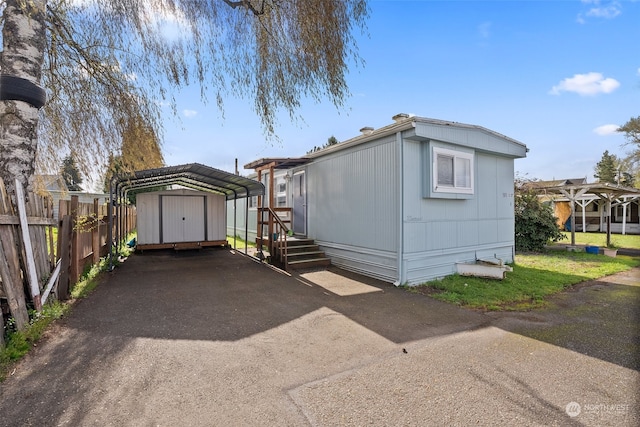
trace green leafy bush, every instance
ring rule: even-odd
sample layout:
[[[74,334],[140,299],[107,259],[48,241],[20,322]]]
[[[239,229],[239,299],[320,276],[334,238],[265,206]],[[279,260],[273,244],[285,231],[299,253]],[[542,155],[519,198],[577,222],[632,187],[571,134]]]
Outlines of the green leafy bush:
[[[545,245],[550,242],[556,242],[565,238],[557,224],[557,220],[551,207],[541,202],[536,193],[525,183],[517,183],[515,195],[515,239],[516,251],[521,252],[539,252],[543,250]]]

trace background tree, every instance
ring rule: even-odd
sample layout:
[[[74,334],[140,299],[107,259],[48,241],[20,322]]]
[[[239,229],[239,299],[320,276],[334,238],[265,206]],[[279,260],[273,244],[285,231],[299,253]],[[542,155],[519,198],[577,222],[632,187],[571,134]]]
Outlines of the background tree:
[[[634,182],[632,186],[636,186],[640,185],[640,116],[632,118],[622,126],[618,128],[618,132],[624,133],[628,146],[631,146],[631,150],[625,160],[629,165],[628,170],[629,174],[634,178]]]
[[[61,175],[67,187],[71,191],[83,191],[80,185],[83,181],[79,171],[76,165],[74,155],[69,155],[64,158],[60,171],[60,175]]]
[[[607,149],[603,154],[601,160],[596,164],[594,176],[599,182],[606,183],[616,183],[617,171],[617,165],[618,161],[617,156],[610,154]]]
[[[535,186],[528,185],[531,180],[525,180],[517,177],[515,184],[514,210],[515,218],[515,241],[516,251],[523,252],[540,252],[544,250],[545,245],[551,242],[556,242],[565,238],[564,234],[560,230],[557,224],[557,219],[554,214],[553,209],[548,205],[541,202],[535,190]]]
[[[616,184],[624,186],[633,187],[635,182],[635,179],[632,173],[631,161],[628,159],[622,159],[613,154],[609,154],[608,150],[603,153],[602,159],[596,164],[594,176],[598,179],[599,182]]]
[[[59,152],[69,152],[69,145],[82,154],[80,169],[104,164],[109,154],[117,152],[129,117],[137,117],[161,138],[160,101],[167,101],[177,111],[172,94],[175,89],[194,82],[200,84],[202,99],[212,98],[223,110],[223,99],[229,95],[251,100],[267,136],[275,137],[276,114],[284,109],[293,119],[303,98],[328,99],[338,107],[342,106],[348,94],[345,76],[349,63],[360,63],[353,31],[364,28],[368,12],[367,0],[317,0],[313,1],[233,0],[184,2],[179,0],[93,0],[89,2],[73,2],[65,0],[0,0],[3,49],[0,64],[1,71],[44,85],[48,98],[38,122],[38,108],[21,101],[0,101],[0,176],[10,182],[16,177],[26,183],[34,173],[36,153],[39,167],[45,169]]]
[[[315,146],[310,150],[306,153],[308,154],[312,153],[331,146],[338,144],[339,142],[336,137],[332,135],[328,138],[327,143],[320,147]]]
[[[624,133],[629,143],[637,145],[635,146],[636,151],[640,151],[640,116],[632,118],[616,131]]]
[[[122,138],[120,154],[116,155],[110,155],[106,172],[103,179],[105,192],[109,192],[109,182],[113,176],[131,173],[140,170],[159,168],[165,166],[164,161],[160,146],[160,142],[153,128],[145,124],[140,118],[129,120]]]

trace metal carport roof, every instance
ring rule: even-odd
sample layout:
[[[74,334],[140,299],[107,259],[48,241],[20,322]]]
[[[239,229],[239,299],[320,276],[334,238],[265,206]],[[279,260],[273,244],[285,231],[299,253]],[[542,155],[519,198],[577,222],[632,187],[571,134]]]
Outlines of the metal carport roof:
[[[178,184],[190,188],[224,194],[227,200],[264,195],[265,191],[264,185],[258,181],[196,163],[164,167],[139,171],[115,177],[115,192],[141,188],[155,187],[161,185]]]
[[[135,189],[156,188],[161,186],[177,184],[189,188],[201,191],[217,193],[225,196],[227,200],[233,200],[255,196],[261,196],[265,194],[265,187],[261,182],[200,164],[195,163],[138,171],[128,174],[114,175],[110,181],[110,206],[116,208],[116,212],[121,211],[119,201],[126,197],[128,192]],[[122,216],[117,214],[116,229],[116,244],[114,245],[112,233],[113,228],[112,223],[114,215],[109,214],[109,240],[112,244],[109,252],[110,264],[113,256],[112,249],[118,245],[124,236],[120,236]],[[245,221],[248,221],[248,202],[245,209]],[[247,230],[245,230],[245,241],[247,237]]]

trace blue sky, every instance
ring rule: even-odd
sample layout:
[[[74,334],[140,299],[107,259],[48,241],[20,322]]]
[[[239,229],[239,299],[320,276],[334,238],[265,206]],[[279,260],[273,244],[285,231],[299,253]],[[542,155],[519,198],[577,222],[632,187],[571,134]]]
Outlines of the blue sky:
[[[225,99],[224,117],[215,104],[205,105],[199,99],[199,89],[186,89],[177,96],[180,121],[171,118],[168,109],[163,149],[168,166],[196,162],[229,171],[234,171],[234,159],[238,158],[241,171],[244,164],[261,157],[294,157],[303,155],[315,145],[323,145],[332,134],[340,141],[359,135],[363,126],[378,128],[390,124],[394,114],[403,113],[482,126],[523,142],[530,150],[526,159],[516,160],[515,171],[530,178],[549,179],[586,177],[592,182],[594,168],[605,150],[623,157],[626,150],[624,136],[611,130],[640,114],[640,57],[636,46],[640,39],[640,1],[373,1],[367,36],[358,36],[360,54],[367,64],[350,69],[348,80],[351,95],[340,111],[327,100],[320,103],[308,101],[299,111],[305,122],[291,122],[287,114],[282,114],[277,127],[280,142],[268,142],[263,135],[259,119],[252,110],[250,100]]]

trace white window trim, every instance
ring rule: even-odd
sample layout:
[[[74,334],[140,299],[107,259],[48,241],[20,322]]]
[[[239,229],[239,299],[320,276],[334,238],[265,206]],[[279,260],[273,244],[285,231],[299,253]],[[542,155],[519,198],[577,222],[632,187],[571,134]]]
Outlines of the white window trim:
[[[456,151],[437,147],[433,147],[432,173],[433,191],[437,193],[449,193],[470,194],[474,194],[474,171],[475,167],[474,162],[474,153]],[[454,158],[454,169],[453,173],[454,177],[454,186],[438,185],[438,155],[442,155]],[[461,159],[469,160],[470,167],[469,176],[470,187],[457,186],[455,180],[456,176],[455,169],[456,160]]]

